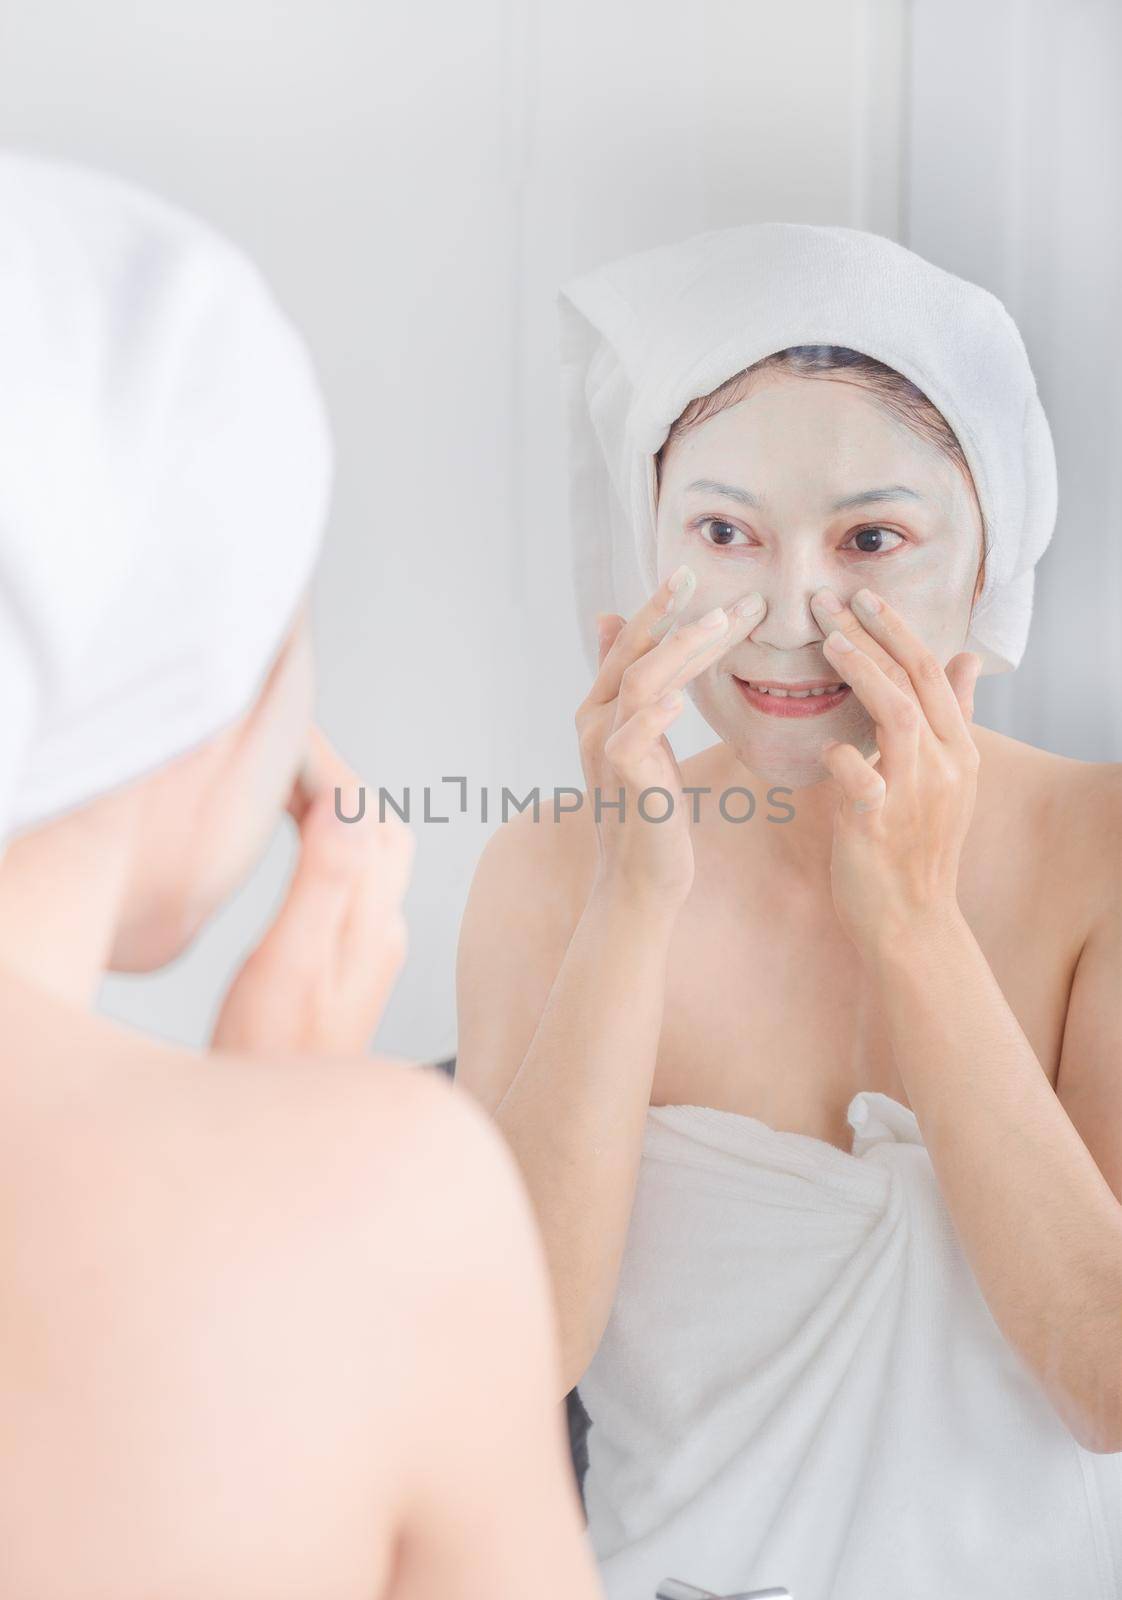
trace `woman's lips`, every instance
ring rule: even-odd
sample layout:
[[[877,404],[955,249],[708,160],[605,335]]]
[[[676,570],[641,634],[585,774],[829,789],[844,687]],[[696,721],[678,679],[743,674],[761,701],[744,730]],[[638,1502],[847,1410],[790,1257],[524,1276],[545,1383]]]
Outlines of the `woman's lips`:
[[[733,680],[744,699],[753,708],[767,715],[782,717],[812,717],[824,714],[841,704],[850,690],[849,686],[836,680],[819,679],[784,682],[777,680],[744,680],[734,676]],[[812,693],[821,689],[827,692]]]

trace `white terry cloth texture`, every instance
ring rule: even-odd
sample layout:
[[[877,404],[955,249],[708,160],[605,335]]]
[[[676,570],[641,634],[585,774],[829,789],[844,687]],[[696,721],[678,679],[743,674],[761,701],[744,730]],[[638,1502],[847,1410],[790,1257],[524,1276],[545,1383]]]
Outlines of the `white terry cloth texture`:
[[[609,1600],[650,1600],[660,1580],[671,1576],[722,1596],[782,1584],[798,1600],[1116,1600],[1122,1593],[1122,1455],[1087,1452],[1066,1431],[1039,1383],[1002,1336],[964,1258],[913,1111],[889,1095],[861,1090],[848,1105],[853,1151],[737,1113],[692,1105],[653,1106],[648,1112],[638,1184],[615,1304],[600,1346],[578,1389],[591,1417],[585,1494],[589,1537]]]
[[[333,459],[325,411],[306,351],[251,261],[210,227],[168,203],[108,175],[7,150],[0,159],[0,850],[16,834],[140,777],[216,734],[249,709],[296,614],[318,555],[329,499]]]
[[[631,615],[657,587],[655,456],[685,406],[769,354],[799,344],[845,345],[892,367],[926,393],[957,436],[975,484],[988,546],[985,577],[966,647],[982,656],[982,673],[1012,670],[1023,655],[1032,609],[1033,571],[1053,532],[1057,506],[1056,463],[1051,435],[1020,333],[998,298],[882,236],[852,228],[788,223],[764,223],[717,230],[609,263],[566,284],[559,295],[577,604],[583,643],[592,670],[597,667],[596,611]]]

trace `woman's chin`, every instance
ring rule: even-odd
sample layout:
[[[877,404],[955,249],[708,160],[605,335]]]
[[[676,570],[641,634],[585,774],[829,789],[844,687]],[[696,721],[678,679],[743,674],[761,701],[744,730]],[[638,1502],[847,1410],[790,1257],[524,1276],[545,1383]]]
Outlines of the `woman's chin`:
[[[748,741],[726,738],[726,742],[737,759],[759,783],[770,789],[779,788],[795,791],[813,787],[832,776],[816,754],[800,760],[777,758],[776,753],[763,751]]]
[[[763,785],[797,790],[813,787],[833,777],[821,758],[822,746],[829,738],[852,744],[868,758],[877,750],[875,727],[864,708],[851,696],[836,710],[816,718],[766,718],[738,706],[734,709],[698,696],[694,698],[701,715],[755,779]],[[754,726],[766,722],[774,726]]]

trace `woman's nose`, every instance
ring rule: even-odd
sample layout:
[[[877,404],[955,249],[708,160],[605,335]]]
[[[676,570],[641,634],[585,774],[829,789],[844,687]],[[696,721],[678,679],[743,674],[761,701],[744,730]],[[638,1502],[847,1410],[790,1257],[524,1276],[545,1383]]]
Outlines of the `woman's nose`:
[[[755,642],[779,650],[792,651],[820,645],[824,638],[824,633],[811,608],[812,597],[823,588],[830,588],[837,592],[836,579],[824,572],[803,572],[796,577],[765,579],[759,586],[767,607],[764,617],[750,636]]]

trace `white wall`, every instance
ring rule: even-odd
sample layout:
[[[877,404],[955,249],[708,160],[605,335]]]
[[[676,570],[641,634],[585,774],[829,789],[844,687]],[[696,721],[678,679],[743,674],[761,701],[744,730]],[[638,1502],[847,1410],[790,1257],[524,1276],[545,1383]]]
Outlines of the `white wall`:
[[[1122,4],[1109,0],[916,0],[910,61],[906,244],[951,270],[984,284],[1005,302],[1026,341],[1056,445],[1060,490],[1057,531],[1037,570],[1033,625],[1024,659],[1014,675],[982,680],[977,697],[979,720],[1049,749],[1082,759],[1122,759],[1122,95]]]
[[[1011,38],[1023,40],[1012,97],[1057,9],[995,0],[996,22],[924,0],[694,0],[483,0],[394,7],[369,0],[195,0],[146,6],[42,0],[0,11],[0,137],[111,167],[207,214],[254,253],[308,336],[326,389],[340,452],[336,504],[315,603],[323,724],[368,781],[398,791],[464,773],[475,789],[580,783],[571,717],[586,684],[573,615],[560,439],[553,295],[559,282],[602,259],[708,227],[763,218],[845,223],[886,232],[1001,291],[1000,269],[1032,237],[1018,291],[1057,401],[1062,456],[1085,481],[1066,490],[1064,608],[1091,607],[1103,652],[1086,660],[1089,674],[1117,667],[1118,631],[1101,583],[1122,515],[1105,443],[1111,411],[1096,412],[1089,441],[1079,385],[1088,365],[1101,377],[1094,403],[1106,404],[1109,359],[1094,339],[1092,305],[1068,308],[1081,356],[1066,363],[1052,320],[1091,243],[1065,182],[1076,171],[1084,198],[1094,187],[1087,150],[1116,129],[1097,52],[1117,35],[1110,2],[1075,4],[1064,83],[1071,109],[1042,168],[1039,140],[1021,160],[1021,209],[1010,210],[999,260],[990,249],[994,197],[970,204],[973,173],[993,171],[992,191],[1025,128],[987,90]],[[408,904],[414,951],[377,1041],[384,1048],[430,1060],[454,1050],[453,965],[457,925],[476,856],[489,831],[474,810],[444,825],[418,825],[417,865]],[[258,874],[188,958],[156,979],[110,981],[103,1002],[112,1013],[186,1041],[201,1040],[225,979],[281,892],[292,846],[280,834]],[[994,707],[1001,724],[1077,755],[1122,755],[1115,710],[1088,700],[1076,726],[1040,688],[1067,666],[1053,625],[1034,659],[1031,696]],[[1117,255],[1101,264],[1101,295],[1118,290]],[[695,719],[680,742],[685,751],[712,737]],[[1047,251],[1054,221],[1076,237]],[[1040,217],[1034,184],[1045,189],[1055,214]]]

